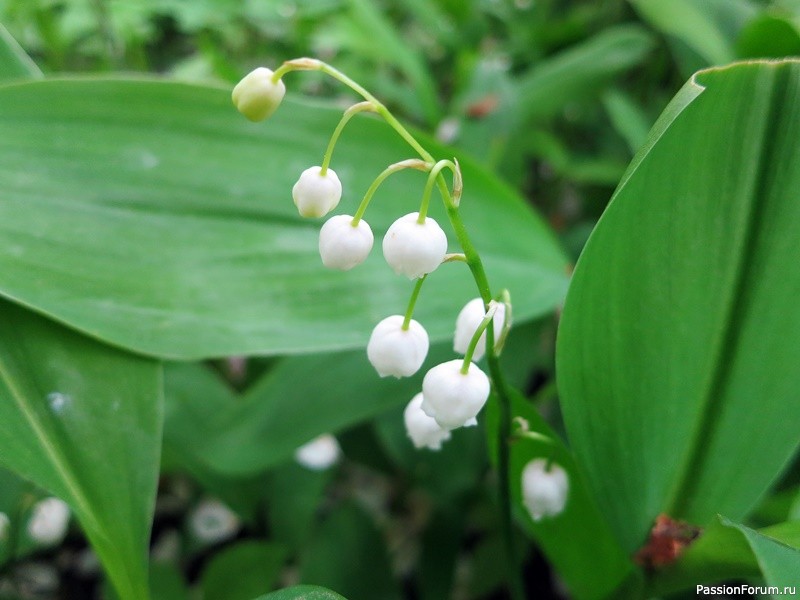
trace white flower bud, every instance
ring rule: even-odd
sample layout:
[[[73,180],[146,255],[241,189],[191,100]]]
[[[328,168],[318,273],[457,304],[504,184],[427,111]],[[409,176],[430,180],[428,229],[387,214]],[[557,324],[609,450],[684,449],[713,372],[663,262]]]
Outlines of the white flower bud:
[[[523,502],[535,522],[547,517],[552,517],[561,513],[566,506],[569,488],[568,474],[561,466],[551,462],[549,468],[545,459],[540,458],[528,462],[522,472],[522,492]]]
[[[205,499],[200,502],[189,516],[189,524],[191,532],[200,541],[208,543],[215,543],[230,538],[238,532],[241,526],[239,518],[228,506],[216,499]]]
[[[336,173],[330,167],[323,176],[320,166],[313,166],[302,172],[292,191],[293,199],[301,217],[321,217],[326,215],[338,205],[342,194],[342,185]]]
[[[368,359],[382,378],[391,375],[397,378],[410,376],[417,372],[426,358],[429,347],[429,340],[427,332],[422,325],[413,319],[409,323],[409,327],[405,331],[402,327],[405,318],[400,315],[393,315],[382,320],[374,328],[368,343],[367,350]]]
[[[389,228],[383,240],[383,253],[387,262],[397,274],[405,275],[411,279],[418,278],[435,270],[442,262],[447,252],[447,239],[445,233],[434,219],[427,217],[422,225],[417,222],[420,213],[415,212],[406,215],[396,220]]]
[[[449,440],[451,436],[449,431],[440,427],[438,423],[424,412],[421,407],[423,400],[423,393],[418,393],[412,399],[404,410],[404,421],[408,437],[411,439],[415,447],[419,449],[425,447],[434,450],[440,450],[442,442]]]
[[[27,525],[28,533],[31,539],[41,544],[50,545],[60,542],[66,534],[70,517],[70,509],[64,501],[54,497],[50,497],[37,502],[32,509],[32,513]]]
[[[367,257],[373,245],[373,234],[368,224],[362,219],[354,226],[352,222],[354,217],[347,215],[338,215],[328,219],[321,229],[319,240],[319,252],[325,267],[347,271],[362,263]]]
[[[273,71],[264,67],[259,67],[248,74],[235,86],[232,92],[232,101],[241,114],[251,121],[260,121],[264,120],[273,114],[280,104],[285,94],[285,86],[282,80],[272,82]]]
[[[295,458],[298,463],[311,470],[319,471],[327,469],[336,464],[340,457],[341,449],[335,437],[329,434],[323,434],[300,447],[295,452]]]
[[[470,363],[467,374],[460,372],[464,361],[457,359],[433,367],[423,378],[423,401],[421,407],[423,411],[445,429],[451,429],[477,424],[476,417],[489,397],[490,383],[485,373],[473,363]]]
[[[454,340],[454,351],[463,355],[466,354],[471,340],[486,313],[482,298],[475,298],[467,303],[460,312],[456,321]],[[496,344],[502,334],[505,319],[506,309],[505,304],[499,302],[493,318],[494,340]],[[485,330],[479,339],[472,357],[473,361],[478,361],[484,356],[486,349],[486,334]]]

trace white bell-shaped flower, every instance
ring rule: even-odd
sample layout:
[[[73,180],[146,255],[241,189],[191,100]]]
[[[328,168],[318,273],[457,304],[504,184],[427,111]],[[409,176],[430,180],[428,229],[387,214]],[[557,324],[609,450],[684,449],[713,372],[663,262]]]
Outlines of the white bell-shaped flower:
[[[456,321],[454,340],[454,350],[462,355],[466,354],[471,340],[486,313],[482,298],[475,298],[467,303],[460,312]],[[506,309],[505,304],[499,303],[493,318],[494,340],[496,344],[502,334],[505,319]],[[478,361],[483,357],[486,351],[486,332],[484,331],[479,339],[472,357],[473,361]]]
[[[569,489],[569,478],[565,470],[557,464],[551,462],[548,468],[548,461],[540,458],[528,462],[522,472],[522,492],[523,502],[534,521],[538,521],[546,517],[552,517],[561,513],[566,506]]]
[[[354,226],[352,216],[346,215],[338,215],[328,219],[321,229],[319,240],[319,250],[324,266],[345,271],[349,270],[363,262],[367,257],[373,245],[374,238],[370,226],[362,219]]]
[[[422,409],[423,393],[418,393],[412,399],[404,410],[404,420],[407,434],[416,448],[428,448],[432,450],[440,450],[442,442],[449,440],[451,436],[450,431],[442,428],[433,418],[428,416]]]
[[[314,218],[324,216],[334,209],[339,203],[342,193],[342,185],[336,173],[330,167],[323,176],[320,166],[313,166],[302,172],[292,191],[293,199],[301,216]]]
[[[426,358],[429,347],[429,337],[423,326],[415,320],[410,320],[408,329],[402,329],[404,317],[400,315],[393,315],[382,320],[374,328],[368,343],[367,350],[368,359],[381,377],[392,376],[399,378],[411,376],[418,371]]]
[[[231,538],[238,532],[241,526],[239,518],[227,505],[216,499],[205,499],[198,504],[189,516],[189,525],[192,533],[200,541],[211,544]]]
[[[341,449],[335,437],[330,434],[323,434],[300,447],[295,452],[295,458],[298,463],[311,470],[320,471],[330,468],[338,462],[341,454]]]
[[[260,121],[264,120],[273,114],[280,104],[285,94],[285,86],[282,80],[272,82],[273,71],[264,67],[259,67],[248,74],[235,86],[232,92],[232,100],[237,109],[242,114],[251,121]]]
[[[32,540],[45,545],[52,545],[61,541],[66,534],[70,517],[70,508],[62,499],[51,497],[39,501],[33,507],[30,519],[27,525],[27,531]]]
[[[450,429],[477,424],[475,418],[487,401],[490,391],[490,382],[485,373],[472,362],[466,374],[461,372],[464,361],[457,359],[433,367],[423,378],[423,400],[421,407],[426,414],[434,419],[443,428]]]
[[[434,219],[427,217],[423,223],[418,223],[419,213],[415,212],[399,218],[389,228],[383,239],[383,253],[387,262],[397,274],[405,275],[411,279],[418,278],[435,270],[442,262],[447,252],[447,239],[445,233]]]

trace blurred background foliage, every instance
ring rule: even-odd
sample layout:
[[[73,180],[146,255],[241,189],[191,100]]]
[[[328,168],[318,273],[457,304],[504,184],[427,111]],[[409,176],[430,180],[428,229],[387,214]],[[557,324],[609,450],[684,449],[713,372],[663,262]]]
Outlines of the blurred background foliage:
[[[689,75],[698,69],[741,59],[800,55],[800,0],[385,0],[0,0],[0,20],[45,74],[140,73],[230,86],[252,68],[306,55],[321,57],[371,89],[402,119],[467,152],[520,191],[547,219],[574,261],[649,128]],[[503,598],[504,554],[499,532],[495,485],[482,428],[459,430],[441,453],[415,452],[402,431],[402,407],[412,388],[380,388],[377,395],[394,394],[370,414],[356,414],[336,432],[345,458],[330,470],[315,473],[295,463],[287,445],[267,456],[257,442],[245,448],[255,466],[234,474],[207,463],[204,448],[214,434],[214,412],[257,401],[260,388],[282,359],[230,359],[201,365],[167,365],[166,374],[167,413],[162,473],[153,534],[153,591],[158,600],[190,598],[190,586],[207,600],[247,600],[274,587],[301,581],[325,585],[351,599],[418,598],[423,600]],[[16,585],[0,584],[0,598],[90,598],[99,593],[99,569],[80,535],[70,529],[63,544],[44,550],[23,535],[0,536],[0,561]],[[557,431],[561,429],[553,375],[554,316],[515,329],[503,358],[513,383],[532,398]],[[754,515],[755,524],[769,524],[800,514],[800,471],[796,466]],[[536,598],[566,597],[566,590],[541,555],[520,533],[526,582]],[[190,517],[209,496],[221,500],[236,513],[235,524],[216,540],[199,540]],[[0,472],[0,510],[11,517],[11,529],[23,522],[40,493],[7,472]],[[346,106],[353,99],[328,81],[309,73],[297,79],[290,93],[329,98]],[[365,361],[353,361],[347,376],[371,390],[374,376]],[[203,398],[192,414],[180,403],[187,398]],[[324,401],[346,402],[334,395]]]

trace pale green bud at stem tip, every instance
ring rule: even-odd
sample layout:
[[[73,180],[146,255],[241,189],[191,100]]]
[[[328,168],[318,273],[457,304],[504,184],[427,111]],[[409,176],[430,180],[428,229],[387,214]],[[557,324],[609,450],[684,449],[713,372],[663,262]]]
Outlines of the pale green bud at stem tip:
[[[259,67],[248,74],[235,86],[232,92],[232,100],[238,111],[251,121],[257,122],[265,120],[273,114],[280,104],[285,94],[285,86],[282,80],[272,82],[273,71],[264,67]]]

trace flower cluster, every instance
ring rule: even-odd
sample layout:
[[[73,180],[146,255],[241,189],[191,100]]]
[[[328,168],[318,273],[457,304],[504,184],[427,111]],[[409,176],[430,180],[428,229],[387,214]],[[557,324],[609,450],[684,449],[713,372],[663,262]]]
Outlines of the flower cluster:
[[[412,143],[422,157],[393,164],[379,174],[368,190],[354,215],[341,214],[330,217],[320,229],[319,250],[323,266],[346,271],[354,268],[366,260],[373,247],[374,236],[363,216],[377,188],[392,173],[409,168],[420,170],[428,174],[419,210],[397,218],[387,230],[382,243],[383,256],[393,271],[416,282],[406,314],[387,316],[374,327],[367,346],[367,357],[380,376],[409,377],[422,367],[429,349],[429,337],[424,327],[412,317],[422,282],[444,262],[451,260],[470,261],[464,254],[447,255],[448,238],[436,220],[426,215],[433,186],[439,184],[449,215],[457,211],[462,189],[461,173],[457,161],[434,161],[427,152]],[[488,301],[488,285],[484,285],[481,297],[471,301],[461,310],[456,321],[454,349],[464,357],[432,367],[423,378],[422,392],[414,397],[406,408],[404,415],[407,432],[415,446],[439,449],[453,429],[477,424],[476,417],[488,399],[491,385],[488,376],[475,364],[486,352],[486,328],[492,326],[496,348],[510,325],[510,305],[506,298],[504,302]],[[250,120],[262,120],[274,113],[286,92],[281,79],[283,73],[298,69],[322,70],[348,84],[367,100],[348,108],[333,134],[321,164],[302,171],[291,195],[300,215],[309,218],[323,218],[337,207],[342,197],[342,185],[336,173],[329,166],[338,136],[351,117],[362,111],[377,112],[389,121],[393,120],[380,103],[344,75],[312,58],[286,62],[278,71],[260,68],[247,75],[233,90],[232,99],[237,108]],[[452,195],[439,176],[445,168],[453,172]],[[304,460],[302,448],[297,459],[305,464],[316,462]]]

